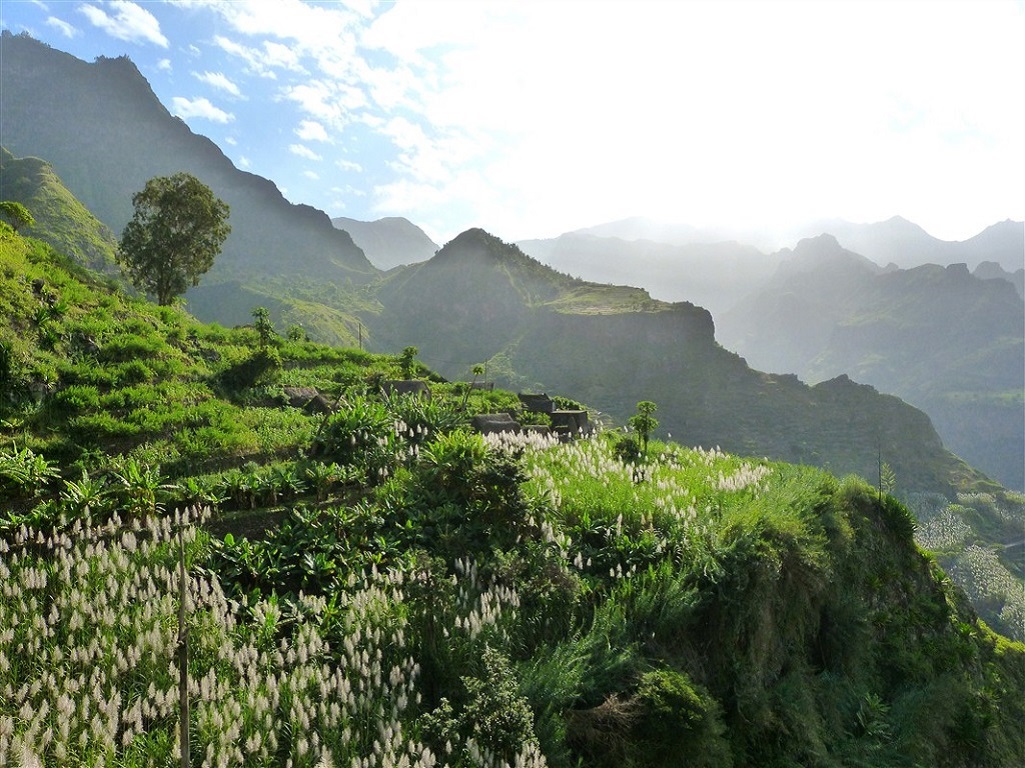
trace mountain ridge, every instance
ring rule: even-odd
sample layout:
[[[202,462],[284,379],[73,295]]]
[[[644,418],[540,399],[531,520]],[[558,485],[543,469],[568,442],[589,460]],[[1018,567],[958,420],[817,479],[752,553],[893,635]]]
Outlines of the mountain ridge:
[[[417,270],[416,281],[402,271],[387,279],[378,296],[383,308],[378,322],[387,324],[387,343],[394,346],[400,338],[417,345],[425,359],[448,377],[462,375],[474,362],[497,361],[488,368],[498,381],[523,384],[542,383],[556,391],[568,391],[624,422],[638,400],[659,400],[663,429],[693,444],[714,445],[745,455],[769,455],[786,460],[832,466],[835,471],[872,475],[880,449],[900,455],[898,472],[908,487],[939,488],[967,470],[956,458],[946,453],[927,416],[899,400],[841,376],[818,387],[808,387],[793,376],[765,374],[751,369],[741,357],[721,347],[715,337],[715,324],[709,311],[685,302],[672,304],[653,300],[644,292],[588,283],[563,276],[557,284],[562,288],[526,299],[503,268],[501,250],[516,263],[523,263],[513,247],[478,230],[447,245],[433,259],[405,270]],[[503,380],[502,365],[520,377]],[[446,312],[430,314],[430,308],[450,307]]]
[[[24,231],[47,242],[61,252],[74,254],[87,267],[106,273],[119,273],[115,260],[117,240],[112,231],[95,217],[67,188],[48,162],[37,158],[16,158],[4,147],[0,145],[0,200],[10,200],[21,203],[29,210],[36,223]]]
[[[793,254],[763,288],[717,318],[720,340],[763,370],[792,372],[813,383],[845,372],[928,411],[949,448],[1013,488],[1025,488],[1025,435],[1020,428],[1025,419],[1022,392],[1025,350],[1025,305],[1014,286],[1005,280],[985,280],[971,274],[964,263],[942,266],[928,263],[911,269],[880,269],[875,263],[854,254],[841,262],[836,239],[802,240],[805,259]]]
[[[242,268],[254,278],[282,276],[297,269],[312,277],[358,283],[369,281],[379,274],[348,234],[332,226],[327,214],[310,206],[290,204],[271,181],[236,168],[211,140],[194,132],[160,103],[145,79],[128,57],[98,58],[92,65],[34,40],[5,30],[0,36],[4,65],[0,78],[0,123],[6,147],[16,155],[43,157],[50,163],[76,197],[115,233],[132,217],[131,198],[151,177],[185,171],[193,173],[231,206],[231,233],[206,281],[232,280]]]

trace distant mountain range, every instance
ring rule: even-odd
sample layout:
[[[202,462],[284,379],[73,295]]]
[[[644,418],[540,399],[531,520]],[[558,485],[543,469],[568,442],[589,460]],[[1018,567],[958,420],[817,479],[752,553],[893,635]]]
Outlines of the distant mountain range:
[[[913,407],[842,375],[810,388],[792,375],[761,374],[717,343],[711,313],[693,302],[657,302],[644,289],[601,285],[601,277],[581,280],[547,266],[484,231],[470,229],[423,262],[381,273],[349,236],[320,211],[286,202],[271,182],[236,169],[210,141],[194,134],[162,107],[134,65],[124,58],[87,64],[26,37],[3,34],[0,122],[4,143],[17,156],[42,158],[100,221],[117,233],[131,214],[130,196],[151,176],[185,170],[195,173],[232,207],[232,233],[212,272],[188,296],[190,309],[202,319],[232,324],[249,321],[252,308],[265,305],[279,328],[299,323],[318,339],[394,352],[416,344],[427,364],[451,378],[465,376],[473,363],[487,363],[490,376],[506,383],[571,395],[624,422],[639,400],[657,400],[663,429],[682,442],[828,467],[835,472],[875,477],[880,455],[895,468],[903,488],[948,491],[962,483],[985,483],[979,474],[945,450],[927,417]],[[348,222],[382,266],[420,258],[428,244],[401,221],[382,220],[364,227]],[[712,247],[717,261],[769,279],[776,265],[771,256],[764,265],[756,249],[737,244]]]
[[[672,245],[711,244],[731,241],[748,244],[766,253],[824,233],[831,234],[847,249],[863,255],[884,266],[891,263],[907,269],[925,263],[936,263],[944,266],[954,263],[966,263],[972,270],[984,261],[994,261],[1011,274],[1025,268],[1025,222],[1009,220],[997,223],[965,241],[944,241],[932,236],[921,227],[899,216],[884,221],[871,223],[854,223],[841,219],[827,219],[785,229],[770,230],[756,227],[710,227],[700,228],[637,217],[599,224],[570,233],[631,241],[645,240]]]
[[[966,241],[944,241],[934,237],[919,226],[898,216],[882,222],[866,224],[855,224],[841,220],[833,220],[818,222],[802,231],[802,238],[824,233],[833,234],[842,246],[883,265],[892,264],[906,269],[929,263],[945,266],[964,262],[970,269],[974,269],[984,262],[994,262],[1011,274],[1025,269],[1025,222],[1008,220],[994,224]]]
[[[719,342],[743,355],[751,365],[764,370],[796,373],[810,383],[845,374],[902,398],[928,412],[948,447],[974,465],[984,468],[1009,487],[1025,488],[1025,302],[1008,281],[976,278],[963,263],[946,266],[927,264],[910,269],[884,268],[844,248],[830,235],[820,235],[782,253],[785,258],[774,277],[731,310],[716,318]]]
[[[1020,295],[1025,295],[1025,222],[1004,221],[963,242],[942,241],[897,216],[889,221],[871,224],[854,224],[840,220],[825,221],[785,233],[768,233],[751,230],[702,229],[635,218],[602,224],[547,239],[518,241],[522,250],[556,269],[601,282],[624,282],[647,289],[662,300],[692,300],[710,309],[716,317],[729,310],[744,296],[759,289],[788,255],[789,249],[766,248],[764,244],[788,237],[790,245],[821,234],[831,234],[846,249],[866,257],[878,265],[910,268],[929,263],[945,266],[962,262],[984,279],[1004,279],[1014,284]]]
[[[418,263],[431,258],[439,248],[419,227],[403,217],[388,217],[369,222],[343,217],[332,218],[332,225],[348,232],[357,246],[361,248],[372,264],[379,269],[388,270],[400,265]]]

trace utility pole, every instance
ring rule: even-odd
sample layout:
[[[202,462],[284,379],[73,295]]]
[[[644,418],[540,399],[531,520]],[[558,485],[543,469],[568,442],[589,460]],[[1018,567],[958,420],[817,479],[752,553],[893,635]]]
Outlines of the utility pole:
[[[188,635],[186,621],[187,586],[186,577],[184,537],[184,521],[179,529],[180,558],[179,563],[180,591],[178,653],[179,651],[179,684],[181,768],[191,768],[190,751],[189,724],[190,719],[188,689]]]

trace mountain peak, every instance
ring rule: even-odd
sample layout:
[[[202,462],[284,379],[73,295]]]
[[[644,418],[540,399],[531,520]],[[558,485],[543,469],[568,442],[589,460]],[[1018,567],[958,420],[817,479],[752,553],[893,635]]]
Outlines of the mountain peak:
[[[785,262],[781,267],[801,271],[807,271],[827,267],[831,269],[848,268],[861,272],[876,273],[880,271],[880,267],[870,260],[843,247],[834,235],[827,233],[801,240],[793,250],[793,257],[789,262]]]
[[[331,219],[333,226],[349,233],[353,240],[363,251],[371,263],[379,269],[388,270],[400,265],[418,263],[430,259],[437,251],[439,247],[423,230],[404,217],[386,217],[373,221],[363,221],[345,217],[336,217]]]
[[[528,266],[554,272],[531,257],[523,253],[518,246],[505,242],[481,228],[471,228],[459,234],[439,250],[432,261],[439,263],[453,263],[462,261],[468,263],[478,263],[495,262]]]

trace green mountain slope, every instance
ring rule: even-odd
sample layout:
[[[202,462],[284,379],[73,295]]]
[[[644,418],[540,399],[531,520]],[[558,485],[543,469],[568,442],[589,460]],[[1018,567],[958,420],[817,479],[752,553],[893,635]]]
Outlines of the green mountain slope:
[[[718,321],[721,343],[745,356],[752,365],[767,370],[794,372],[807,381],[821,381],[844,373],[899,397],[927,412],[949,448],[1008,487],[1025,489],[1025,402],[1025,303],[1006,280],[983,280],[969,274],[964,266],[925,265],[907,270],[880,270],[874,263],[843,249],[830,235],[802,242],[772,280]]]
[[[0,757],[19,764],[172,764],[179,725],[179,616],[187,633],[191,755],[217,764],[349,764],[593,766],[930,765],[1017,766],[1025,759],[1022,732],[1025,647],[995,635],[979,622],[963,595],[915,545],[908,509],[858,479],[839,480],[821,470],[654,441],[646,460],[624,461],[615,432],[564,444],[528,434],[486,440],[463,429],[468,412],[514,406],[507,393],[471,393],[465,412],[458,388],[433,380],[431,401],[378,396],[377,379],[398,374],[398,359],[282,338],[269,329],[207,327],[181,311],[123,296],[37,241],[5,233],[0,238],[0,338],[6,351],[0,444]],[[507,290],[562,319],[629,318],[621,295],[565,278],[536,282],[537,266],[475,231],[460,242],[505,275]],[[337,410],[328,416],[291,403],[285,384],[328,392]],[[648,313],[670,312],[701,341],[702,310],[677,306]],[[179,514],[169,511],[198,500],[210,511]],[[441,263],[458,264],[466,253],[448,252]]]
[[[73,256],[84,265],[100,271],[113,272],[118,269],[114,261],[117,240],[112,231],[93,216],[67,189],[48,163],[37,158],[16,158],[4,148],[0,146],[0,200],[10,200],[21,203],[29,210],[37,223],[23,233],[36,236],[52,245],[59,251]]]
[[[14,155],[44,157],[78,199],[117,234],[132,215],[131,197],[152,177],[187,171],[197,176],[230,206],[232,231],[212,271],[205,278],[204,285],[235,280],[244,274],[246,286],[259,288],[262,281],[300,276],[319,282],[362,284],[378,273],[346,233],[333,227],[327,215],[309,206],[289,204],[271,181],[237,169],[209,139],[193,133],[182,121],[169,114],[132,62],[125,57],[86,63],[25,36],[4,32],[0,40],[4,65],[0,74],[0,123],[4,144]],[[220,321],[215,304],[201,302],[206,319]]]

